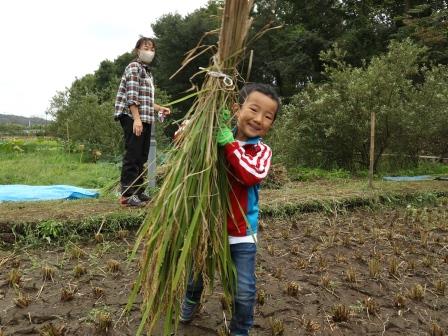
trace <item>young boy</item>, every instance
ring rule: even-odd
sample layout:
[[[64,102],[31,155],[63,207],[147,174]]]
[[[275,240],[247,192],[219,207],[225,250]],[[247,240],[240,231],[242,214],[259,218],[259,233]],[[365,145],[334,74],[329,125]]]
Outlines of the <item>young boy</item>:
[[[244,86],[239,93],[239,101],[232,106],[237,122],[237,126],[234,134],[228,127],[220,129],[217,137],[219,146],[223,146],[229,169],[229,179],[231,184],[230,199],[232,208],[227,220],[231,256],[237,270],[237,290],[233,302],[233,314],[230,326],[231,335],[248,335],[249,331],[253,324],[253,316],[256,293],[255,262],[258,220],[258,194],[259,184],[267,175],[270,165],[272,152],[270,148],[262,142],[261,138],[266,135],[273,123],[280,108],[280,99],[271,86],[255,83]],[[181,309],[180,321],[186,323],[192,320],[199,304],[203,288],[202,277],[196,280],[190,279]]]

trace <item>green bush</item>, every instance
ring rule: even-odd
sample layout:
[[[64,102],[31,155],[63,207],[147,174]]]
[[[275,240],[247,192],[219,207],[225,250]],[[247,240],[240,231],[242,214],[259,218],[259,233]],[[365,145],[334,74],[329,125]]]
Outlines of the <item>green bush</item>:
[[[398,153],[416,158],[419,154],[430,153],[434,155],[441,155],[448,150],[448,68],[444,66],[435,66],[430,69],[419,65],[426,50],[408,41],[400,42],[393,41],[390,45],[388,53],[372,59],[371,63],[357,69],[343,62],[344,53],[336,47],[321,56],[327,63],[325,73],[329,80],[323,84],[308,83],[303,91],[294,96],[290,104],[284,107],[269,139],[278,159],[290,167],[303,166],[336,169],[340,168],[352,171],[366,170],[369,165],[370,127],[370,115],[373,110],[376,114],[375,167],[376,172],[383,153]]]

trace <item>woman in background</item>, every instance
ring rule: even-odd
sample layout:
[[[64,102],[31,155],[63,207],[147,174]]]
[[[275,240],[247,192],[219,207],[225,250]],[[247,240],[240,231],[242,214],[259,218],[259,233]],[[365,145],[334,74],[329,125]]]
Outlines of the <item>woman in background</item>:
[[[127,206],[143,206],[151,199],[145,192],[145,179],[144,164],[147,160],[150,146],[151,126],[155,121],[157,115],[168,116],[171,112],[169,108],[158,105],[154,100],[154,84],[150,66],[155,54],[155,43],[152,38],[141,37],[137,42],[133,51],[137,58],[127,66],[121,79],[115,102],[115,120],[119,120],[123,129],[125,149],[122,166],[121,177],[121,191],[120,204]]]

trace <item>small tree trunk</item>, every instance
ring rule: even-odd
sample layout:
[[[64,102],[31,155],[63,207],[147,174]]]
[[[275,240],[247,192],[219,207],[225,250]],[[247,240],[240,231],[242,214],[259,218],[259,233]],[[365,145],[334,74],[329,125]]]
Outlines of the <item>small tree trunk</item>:
[[[407,13],[410,9],[411,5],[411,1],[409,0],[405,0],[405,13]]]
[[[370,140],[370,154],[369,175],[369,188],[373,188],[373,183],[374,163],[375,159],[374,155],[375,151],[375,118],[376,120],[375,112],[371,111],[371,119]]]

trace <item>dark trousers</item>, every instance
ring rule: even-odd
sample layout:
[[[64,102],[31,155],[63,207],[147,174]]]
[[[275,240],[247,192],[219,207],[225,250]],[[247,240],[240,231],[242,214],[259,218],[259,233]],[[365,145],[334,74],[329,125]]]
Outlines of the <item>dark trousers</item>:
[[[144,165],[147,161],[150,147],[151,129],[151,124],[143,123],[143,131],[140,136],[136,136],[133,132],[133,119],[126,115],[122,115],[120,122],[123,129],[125,149],[125,152],[123,158],[121,176],[121,191],[123,196],[128,197],[134,194],[142,193],[145,189],[145,179],[147,172],[143,173]]]

